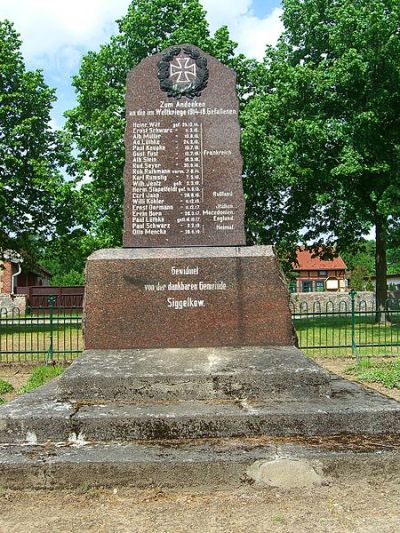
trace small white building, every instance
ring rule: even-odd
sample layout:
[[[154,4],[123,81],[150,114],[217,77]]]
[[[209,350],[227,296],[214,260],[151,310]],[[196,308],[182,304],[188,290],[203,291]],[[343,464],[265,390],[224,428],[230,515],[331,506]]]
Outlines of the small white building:
[[[400,273],[396,273],[398,274],[387,274],[387,285],[389,290],[400,290]],[[372,275],[371,280],[374,284],[374,288],[376,285],[376,277]]]

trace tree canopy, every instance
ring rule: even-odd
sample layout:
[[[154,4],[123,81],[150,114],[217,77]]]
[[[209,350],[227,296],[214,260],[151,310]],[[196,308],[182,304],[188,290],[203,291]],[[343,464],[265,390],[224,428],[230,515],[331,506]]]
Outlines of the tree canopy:
[[[55,99],[55,91],[47,86],[40,71],[27,71],[20,50],[21,43],[12,23],[6,20],[0,22],[0,252],[9,249],[19,252],[35,253],[41,240],[46,240],[59,231],[72,225],[71,207],[74,200],[71,188],[64,180],[59,170],[68,160],[68,151],[65,139],[61,133],[53,130],[50,125],[50,114],[51,106]]]
[[[264,85],[245,109],[243,119],[244,126],[243,143],[246,165],[246,185],[249,209],[249,234],[254,241],[265,242],[269,240],[312,243],[316,252],[324,245],[340,252],[355,246],[372,227],[376,228],[377,307],[382,307],[386,296],[386,243],[399,227],[400,197],[400,5],[397,0],[283,0],[285,30],[276,48],[268,48],[264,63]]]

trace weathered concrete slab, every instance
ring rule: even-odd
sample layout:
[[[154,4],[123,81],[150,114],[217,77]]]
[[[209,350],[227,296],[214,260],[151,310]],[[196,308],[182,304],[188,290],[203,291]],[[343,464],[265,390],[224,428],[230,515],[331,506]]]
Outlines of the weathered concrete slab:
[[[324,397],[330,394],[330,374],[304,355],[296,347],[219,347],[217,348],[189,348],[133,350],[88,350],[66,370],[59,382],[59,398],[78,400],[125,400],[132,401],[155,400],[186,400],[265,398],[282,400],[298,398],[302,399]]]
[[[71,433],[71,418],[75,410],[71,403],[57,401],[56,395],[58,378],[32,392],[25,394],[10,402],[0,407],[0,443],[9,443],[22,442],[34,444],[38,442],[55,441],[67,441]]]
[[[166,442],[162,445],[136,444],[119,445],[113,444],[78,447],[0,446],[0,486],[13,489],[42,488],[76,488],[83,484],[96,487],[134,486],[138,488],[154,487],[179,488],[238,486],[244,483],[255,483],[250,472],[261,465],[267,472],[270,464],[274,469],[275,476],[279,476],[278,461],[300,461],[304,467],[318,471],[323,481],[334,482],[334,480],[370,478],[376,481],[377,477],[398,479],[400,472],[400,456],[399,443],[390,442],[386,448],[384,444],[356,447],[353,441],[342,441],[339,448],[323,441],[317,446],[315,442],[292,445],[284,443],[268,442],[263,439],[242,439],[223,441],[196,441],[188,443]],[[282,471],[287,483],[291,481],[287,471]]]
[[[0,443],[64,442],[85,441],[101,442],[147,440],[210,438],[223,437],[296,436],[348,434],[359,435],[400,435],[400,403],[345,380],[333,380],[331,397],[306,401],[240,400],[171,401],[123,402],[83,402],[69,403],[56,401],[56,383],[40,388],[33,394],[22,397],[0,408]]]
[[[104,406],[82,406],[74,416],[74,421],[80,432],[87,440],[102,441],[116,440],[120,441],[141,440],[182,439],[254,436],[280,436],[354,434],[400,434],[400,405],[396,402],[365,394],[358,397],[354,394],[345,399],[284,402],[261,401],[210,401],[206,402],[192,401],[164,403],[151,402],[132,405],[109,404]]]

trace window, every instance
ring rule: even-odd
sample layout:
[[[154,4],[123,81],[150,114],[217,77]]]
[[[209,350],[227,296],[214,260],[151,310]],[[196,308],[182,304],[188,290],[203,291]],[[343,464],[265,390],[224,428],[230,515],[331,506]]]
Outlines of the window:
[[[302,292],[312,292],[312,281],[303,281],[302,284]]]
[[[319,277],[323,277],[326,278],[327,276],[327,271],[325,270],[320,270],[319,273]]]
[[[325,290],[325,286],[324,281],[322,281],[318,280],[317,282],[316,280],[316,292],[324,292]]]
[[[292,293],[296,293],[297,291],[297,285],[296,281],[290,281],[289,284],[289,292]]]

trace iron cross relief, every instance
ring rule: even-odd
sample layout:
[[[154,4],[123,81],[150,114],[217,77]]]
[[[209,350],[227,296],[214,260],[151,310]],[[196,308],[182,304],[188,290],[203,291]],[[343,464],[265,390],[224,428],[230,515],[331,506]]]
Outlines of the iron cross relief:
[[[196,68],[196,64],[191,62],[190,58],[175,58],[174,62],[178,64],[170,63],[170,77],[173,78],[176,83],[180,83],[185,84],[190,83],[195,80],[197,75]]]

